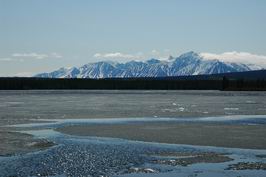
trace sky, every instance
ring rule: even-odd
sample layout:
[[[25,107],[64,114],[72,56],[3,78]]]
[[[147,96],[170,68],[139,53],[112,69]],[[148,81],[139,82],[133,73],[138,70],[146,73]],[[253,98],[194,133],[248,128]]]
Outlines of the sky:
[[[0,0],[0,76],[27,76],[37,73],[55,70],[61,67],[80,66],[87,63],[105,60],[127,61],[132,60],[145,60],[151,58],[165,58],[170,55],[176,56],[189,51],[199,52],[203,56],[210,59],[215,58],[228,61],[249,61],[266,66],[266,0],[260,0]]]

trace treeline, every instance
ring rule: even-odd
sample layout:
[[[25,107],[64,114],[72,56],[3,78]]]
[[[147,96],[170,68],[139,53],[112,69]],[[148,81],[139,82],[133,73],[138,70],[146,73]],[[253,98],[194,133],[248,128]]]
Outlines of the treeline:
[[[99,90],[97,89],[106,90],[123,90],[127,89],[138,90],[266,90],[266,79],[236,79],[223,76],[224,77],[204,78],[198,78],[196,79],[192,77],[158,78],[127,78],[93,79],[63,78],[65,79],[53,78],[21,78],[17,77],[11,78],[0,78],[0,90],[27,90],[32,89],[36,90],[41,89],[92,89]]]
[[[223,89],[221,90],[236,91],[266,91],[266,79],[229,79],[225,77],[223,79]]]

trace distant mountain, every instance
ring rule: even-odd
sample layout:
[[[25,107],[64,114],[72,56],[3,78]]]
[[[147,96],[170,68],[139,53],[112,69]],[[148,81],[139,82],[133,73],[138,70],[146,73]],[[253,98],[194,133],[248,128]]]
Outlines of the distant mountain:
[[[48,73],[42,73],[35,75],[35,77],[50,78],[117,78],[140,77],[154,77],[177,76],[185,76],[196,75],[215,74],[224,73],[239,72],[257,70],[264,69],[258,66],[250,64],[236,63],[223,62],[215,59],[211,60],[207,60],[202,57],[197,53],[193,52],[190,52],[183,54],[176,58],[170,56],[168,60],[151,59],[146,61],[132,61],[124,63],[121,63],[109,61],[103,61],[94,63],[90,63],[82,66],[78,68],[77,67],[67,68],[61,68],[58,70]]]

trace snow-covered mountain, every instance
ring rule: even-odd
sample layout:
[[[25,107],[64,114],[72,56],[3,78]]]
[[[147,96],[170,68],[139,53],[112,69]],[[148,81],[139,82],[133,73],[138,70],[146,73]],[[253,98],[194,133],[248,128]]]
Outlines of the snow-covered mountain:
[[[260,67],[252,64],[234,63],[223,62],[215,59],[211,60],[207,60],[205,59],[197,53],[193,52],[189,52],[184,54],[183,54],[176,58],[170,56],[168,60],[151,59],[146,61],[132,61],[124,63],[121,63],[109,61],[103,61],[94,63],[90,63],[82,66],[78,68],[77,67],[67,68],[61,68],[58,70],[48,73],[42,73],[35,75],[35,77],[54,78],[93,78],[130,77],[153,77],[176,76],[208,74],[226,73],[233,72],[238,72],[255,70],[264,69]]]

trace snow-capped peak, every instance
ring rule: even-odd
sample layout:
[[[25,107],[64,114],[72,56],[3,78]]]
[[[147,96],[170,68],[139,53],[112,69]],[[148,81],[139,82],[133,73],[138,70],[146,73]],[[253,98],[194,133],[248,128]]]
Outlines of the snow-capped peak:
[[[90,63],[82,66],[78,68],[73,67],[71,68],[60,68],[60,69],[50,73],[45,73],[37,74],[36,77],[61,78],[100,78],[123,77],[157,77],[174,76],[189,75],[208,74],[225,73],[232,72],[251,71],[249,70],[263,69],[260,67],[255,65],[239,63],[233,63],[223,62],[218,60],[214,58],[213,60],[208,59],[204,59],[201,55],[195,52],[191,51],[186,53],[185,53],[176,58],[169,56],[168,60],[161,60],[152,58],[146,61],[139,61],[133,60],[128,62],[122,63],[115,62],[111,61],[102,61],[94,63]]]

